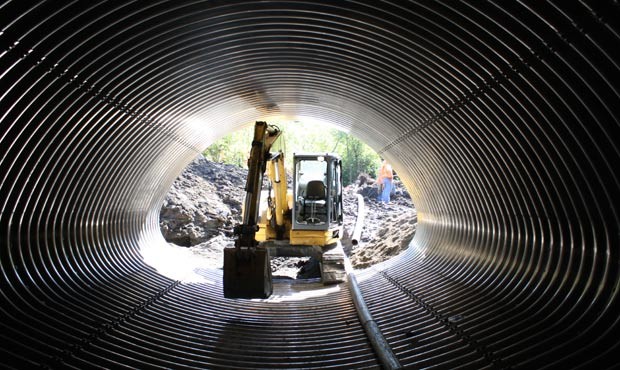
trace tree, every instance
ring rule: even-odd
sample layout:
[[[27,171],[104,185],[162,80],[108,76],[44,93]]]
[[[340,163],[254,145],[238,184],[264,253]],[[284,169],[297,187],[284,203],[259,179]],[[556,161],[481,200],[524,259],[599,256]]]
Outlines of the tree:
[[[240,167],[244,167],[248,164],[246,162],[249,154],[253,131],[251,130],[243,129],[234,132],[216,141],[203,151],[203,155],[210,161],[219,162],[236,165]]]
[[[346,133],[327,126],[314,123],[294,121],[296,122],[286,122],[277,124],[283,132],[280,139],[271,150],[283,150],[287,159],[286,168],[292,170],[292,159],[295,152],[334,152],[339,153],[343,161],[343,183],[348,184],[354,183],[360,173],[366,173],[376,177],[376,171],[380,163],[380,158],[372,149],[358,139]],[[206,158],[212,161],[232,164],[242,167],[246,167],[253,133],[253,125],[246,128],[236,131],[215,142],[203,152]]]
[[[358,139],[342,131],[335,131],[334,135],[338,138],[337,141],[339,147],[344,147],[339,151],[343,160],[343,180],[347,185],[355,182],[360,173],[366,173],[376,178],[376,171],[380,163],[380,156],[364,143]],[[335,151],[338,152],[337,148]]]

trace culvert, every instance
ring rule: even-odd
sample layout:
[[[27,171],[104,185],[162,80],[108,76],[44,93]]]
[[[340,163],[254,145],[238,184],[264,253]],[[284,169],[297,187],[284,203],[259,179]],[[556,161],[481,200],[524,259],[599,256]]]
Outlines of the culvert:
[[[172,279],[144,263],[143,254],[164,244],[158,229],[158,208],[172,181],[192,158],[215,139],[254,120],[301,116],[329,122],[358,136],[391,161],[410,191],[419,213],[418,230],[409,251],[384,266],[364,273],[360,283],[371,312],[400,361],[405,367],[470,368],[601,368],[618,366],[619,183],[616,168],[620,155],[617,144],[620,98],[618,3],[613,1],[439,2],[309,1],[179,1],[110,3],[79,1],[66,3],[9,1],[0,5],[2,29],[0,155],[1,365],[19,367],[218,367],[281,366],[350,368],[377,367],[372,351],[359,331],[348,332],[352,317],[345,291],[327,291],[324,295],[293,302],[242,302],[222,300],[218,271],[197,271],[204,279],[197,282]]]

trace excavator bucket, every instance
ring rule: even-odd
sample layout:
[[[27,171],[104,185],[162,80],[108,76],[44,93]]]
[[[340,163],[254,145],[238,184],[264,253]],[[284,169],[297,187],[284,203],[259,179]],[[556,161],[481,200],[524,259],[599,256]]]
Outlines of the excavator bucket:
[[[247,248],[224,248],[224,277],[223,281],[224,291],[224,297],[229,298],[268,298],[272,293],[273,289],[269,253],[267,249]]]

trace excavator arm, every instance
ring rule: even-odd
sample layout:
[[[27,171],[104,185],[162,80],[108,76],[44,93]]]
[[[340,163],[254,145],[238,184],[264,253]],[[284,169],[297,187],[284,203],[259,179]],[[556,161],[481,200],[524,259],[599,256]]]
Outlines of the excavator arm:
[[[270,148],[282,132],[275,126],[270,126],[265,122],[257,121],[255,125],[253,142],[248,161],[248,175],[245,188],[246,193],[242,223],[234,228],[235,240],[235,247],[224,249],[224,297],[229,298],[268,298],[272,292],[270,260],[268,251],[264,249],[257,249],[256,234],[258,230],[258,217],[263,176],[271,157]]]
[[[276,153],[271,153],[270,158],[267,162],[266,174],[270,182],[269,194],[267,198],[267,205],[268,211],[263,214],[259,222],[261,229],[255,239],[262,241],[269,239],[282,240],[289,239],[291,210],[288,204],[287,194],[288,192],[287,179],[284,162],[284,155],[281,151]]]
[[[270,150],[273,144],[282,132],[275,126],[268,126],[266,122],[258,121],[255,125],[254,136],[252,147],[248,161],[248,175],[245,188],[246,193],[242,223],[235,228],[234,232],[237,237],[235,244],[237,248],[246,247],[256,247],[255,235],[257,228],[260,199],[263,178],[267,164],[271,158]]]

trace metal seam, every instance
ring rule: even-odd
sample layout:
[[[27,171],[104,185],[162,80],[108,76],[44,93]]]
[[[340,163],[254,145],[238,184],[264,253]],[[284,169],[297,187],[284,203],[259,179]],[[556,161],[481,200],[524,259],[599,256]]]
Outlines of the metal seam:
[[[50,363],[46,364],[41,364],[41,368],[51,369],[55,366],[62,365],[71,358],[79,354],[83,349],[88,347],[101,338],[111,334],[117,328],[140,313],[144,312],[154,305],[166,295],[181,284],[181,280],[176,280],[165,288],[161,289],[150,297],[135,305],[125,313],[120,315],[115,319],[110,321],[101,323],[97,326],[87,335],[75,343],[68,344],[65,349],[62,350],[62,354],[52,358]]]
[[[157,122],[152,118],[145,114],[141,113],[122,102],[122,98],[115,96],[111,96],[102,89],[97,89],[95,85],[87,85],[87,79],[79,82],[78,73],[72,77],[68,68],[63,71],[59,63],[56,63],[51,65],[44,74],[48,73],[50,74],[54,71],[60,71],[55,73],[55,78],[74,88],[75,91],[82,92],[116,110],[124,114],[136,117],[137,121],[162,133],[174,141],[191,150],[197,153],[202,153],[201,149],[194,146],[185,140],[180,135],[164,130],[165,125]],[[43,56],[36,59],[35,64],[29,63],[34,67],[46,68],[45,66],[46,58]],[[33,58],[36,53],[33,48],[23,48],[30,51],[24,52],[20,59]],[[23,45],[20,43],[9,48],[8,52],[14,51],[18,48]]]
[[[475,100],[479,100],[479,98],[494,90],[502,84],[512,80],[523,71],[529,68],[535,62],[541,62],[544,56],[551,55],[554,47],[542,40],[543,47],[539,50],[531,49],[529,55],[518,59],[518,63],[509,64],[505,69],[487,79],[475,89],[465,94],[459,99],[446,106],[437,113],[428,118],[419,125],[412,128],[406,131],[400,136],[393,140],[376,152],[382,154],[398,145],[408,138],[415,135],[429,127],[439,122],[456,110],[460,110]],[[557,35],[566,42],[568,42],[561,32]]]
[[[421,307],[438,322],[440,323],[454,335],[473,349],[492,366],[499,369],[508,369],[511,367],[504,363],[501,357],[489,350],[484,344],[480,344],[477,340],[473,339],[469,333],[464,329],[459,327],[457,323],[450,321],[450,317],[439,313],[432,305],[426,302],[410,289],[406,287],[395,279],[387,274],[385,271],[380,271],[380,275],[415,302],[415,303]]]

